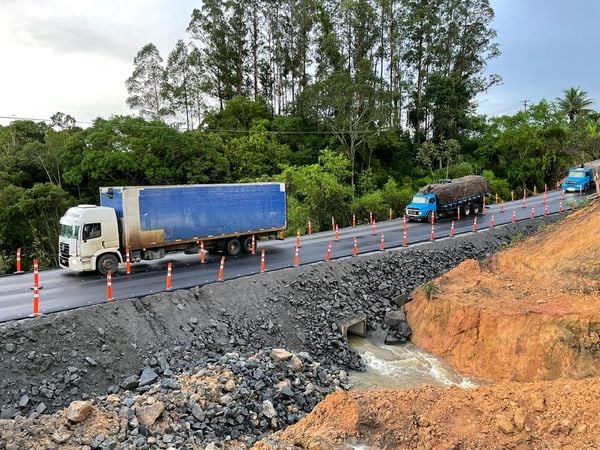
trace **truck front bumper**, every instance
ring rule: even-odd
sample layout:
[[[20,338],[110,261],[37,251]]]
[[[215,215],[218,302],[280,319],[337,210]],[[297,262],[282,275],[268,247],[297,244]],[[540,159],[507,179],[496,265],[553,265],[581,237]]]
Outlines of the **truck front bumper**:
[[[81,272],[95,270],[92,266],[91,261],[89,258],[86,260],[82,260],[81,258],[74,256],[70,256],[68,260],[68,264],[66,265],[62,262],[60,263],[60,267],[75,272]]]

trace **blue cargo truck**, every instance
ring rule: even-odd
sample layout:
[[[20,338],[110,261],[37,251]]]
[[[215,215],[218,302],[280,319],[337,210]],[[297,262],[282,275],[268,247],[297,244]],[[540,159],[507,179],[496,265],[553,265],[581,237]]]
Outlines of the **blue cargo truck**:
[[[284,183],[245,183],[240,184],[190,185],[131,187],[104,187],[100,189],[100,206],[82,205],[70,208],[60,220],[59,263],[61,267],[78,272],[96,270],[103,274],[116,271],[119,264],[124,262],[126,250],[130,252],[131,261],[152,260],[163,258],[167,253],[177,251],[198,252],[201,244],[211,253],[221,252],[232,256],[251,251],[252,239],[273,239],[286,228],[286,196]]]
[[[429,184],[419,190],[413,197],[411,201],[406,207],[406,217],[412,221],[427,221],[431,222],[435,219],[446,216],[457,215],[459,210],[465,216],[483,211],[484,205],[484,198],[489,192],[488,184],[486,178],[482,176],[471,175],[460,178],[448,180],[442,180],[436,183]]]
[[[584,192],[595,188],[595,176],[598,172],[600,168],[600,160],[597,160],[585,163],[578,167],[571,168],[561,185],[561,189],[566,192]]]

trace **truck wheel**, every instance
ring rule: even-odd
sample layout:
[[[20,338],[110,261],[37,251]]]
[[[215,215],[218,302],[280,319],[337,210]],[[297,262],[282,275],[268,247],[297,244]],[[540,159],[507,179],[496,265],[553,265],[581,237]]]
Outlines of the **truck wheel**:
[[[253,237],[249,236],[242,240],[242,250],[246,253],[251,253],[252,251],[252,238]]]
[[[241,245],[240,241],[236,238],[233,238],[228,241],[226,245],[226,251],[228,255],[232,256],[236,256],[240,253],[241,249]]]
[[[470,205],[465,205],[462,207],[463,211],[463,215],[465,216],[469,216],[471,213],[471,209]]]
[[[433,211],[429,211],[427,215],[427,220],[430,224],[431,223],[434,221],[435,213]]]
[[[112,254],[104,254],[99,257],[97,261],[97,270],[100,274],[105,275],[109,272],[113,273],[113,274],[117,272],[118,268],[118,260],[116,256]]]
[[[474,203],[472,207],[472,210],[473,214],[478,215],[480,213],[481,205],[478,203]]]

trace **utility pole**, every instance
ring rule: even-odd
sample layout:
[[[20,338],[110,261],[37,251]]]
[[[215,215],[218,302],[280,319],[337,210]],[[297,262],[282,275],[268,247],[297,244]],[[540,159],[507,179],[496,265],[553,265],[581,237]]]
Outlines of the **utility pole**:
[[[524,106],[524,111],[526,114],[527,110],[527,104],[531,101],[529,100],[523,100],[522,102]]]

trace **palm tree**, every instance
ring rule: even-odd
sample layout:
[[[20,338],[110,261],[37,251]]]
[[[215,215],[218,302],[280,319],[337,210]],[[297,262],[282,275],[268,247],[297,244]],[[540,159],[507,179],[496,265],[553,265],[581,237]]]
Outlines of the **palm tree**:
[[[565,97],[561,98],[557,97],[558,105],[564,113],[568,115],[570,124],[574,121],[577,115],[581,114],[585,114],[592,111],[592,110],[588,108],[593,102],[591,99],[587,98],[587,92],[577,87],[578,88],[569,88],[563,91]]]

